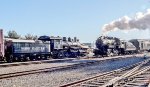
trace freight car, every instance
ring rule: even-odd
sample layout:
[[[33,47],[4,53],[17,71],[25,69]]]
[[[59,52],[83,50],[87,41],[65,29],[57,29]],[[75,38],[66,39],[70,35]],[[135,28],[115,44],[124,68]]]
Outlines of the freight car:
[[[109,56],[118,55],[129,54],[136,53],[136,47],[130,42],[125,41],[123,40],[119,40],[121,39],[114,37],[103,36],[99,37],[96,41],[96,50],[95,48],[94,53],[96,56],[100,56],[98,55],[103,56]]]

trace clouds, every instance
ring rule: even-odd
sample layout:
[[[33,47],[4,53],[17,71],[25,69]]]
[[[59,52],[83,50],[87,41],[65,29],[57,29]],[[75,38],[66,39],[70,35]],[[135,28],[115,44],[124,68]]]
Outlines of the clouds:
[[[136,13],[136,15],[132,18],[131,18],[127,16],[125,16],[116,20],[115,20],[108,24],[105,24],[102,28],[103,34],[105,34],[109,32],[109,31],[113,31],[117,29],[124,30],[129,30],[136,29],[141,30],[150,29],[150,9],[146,9],[148,10],[144,13],[140,12]]]

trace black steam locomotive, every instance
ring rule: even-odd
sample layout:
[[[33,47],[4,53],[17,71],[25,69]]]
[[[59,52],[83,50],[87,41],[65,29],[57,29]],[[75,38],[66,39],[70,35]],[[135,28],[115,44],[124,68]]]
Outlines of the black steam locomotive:
[[[97,39],[95,45],[96,43],[96,49],[94,51],[95,56],[100,56],[98,55],[103,56],[108,56],[121,55],[128,54],[132,54],[137,52],[136,47],[130,42],[125,41],[123,40],[119,40],[121,39],[114,37],[102,36]]]

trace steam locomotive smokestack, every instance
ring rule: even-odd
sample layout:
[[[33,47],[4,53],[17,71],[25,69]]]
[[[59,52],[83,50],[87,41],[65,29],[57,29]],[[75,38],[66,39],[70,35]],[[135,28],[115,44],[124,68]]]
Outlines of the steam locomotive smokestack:
[[[63,37],[63,41],[67,41],[67,38],[65,37]]]
[[[121,18],[120,18],[117,20],[115,20],[108,24],[106,24],[102,27],[103,35],[107,34],[110,30],[111,31],[118,29],[123,30],[129,30],[133,29],[144,30],[149,28],[150,30],[150,9],[146,9],[148,10],[144,13],[140,12],[136,13],[135,17],[131,18],[127,16],[125,16]]]
[[[69,37],[68,38],[68,42],[71,42],[72,39]]]
[[[74,37],[74,42],[77,42],[77,37]]]

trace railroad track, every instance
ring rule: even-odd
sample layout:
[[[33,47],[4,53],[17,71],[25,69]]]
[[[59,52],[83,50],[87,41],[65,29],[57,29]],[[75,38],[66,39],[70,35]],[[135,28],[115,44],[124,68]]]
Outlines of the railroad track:
[[[124,83],[126,82],[123,82],[122,86],[128,87],[150,87],[150,74],[150,70],[149,70],[145,72],[132,78],[129,79],[131,80],[125,80],[128,82]],[[149,85],[149,86],[148,86],[148,85]]]
[[[48,60],[35,61],[21,62],[7,63],[0,63],[0,67],[6,67],[17,66],[26,65],[35,64],[48,63],[60,62],[69,61],[75,60],[75,58],[65,58],[67,59],[62,59]],[[114,60],[118,59],[116,60],[121,59],[125,56],[116,56],[109,58],[110,57],[105,57],[105,59],[101,59],[100,61],[109,60]],[[131,55],[126,55],[126,57],[134,57]],[[140,57],[141,57],[141,56],[137,54],[137,55],[134,56]],[[85,57],[84,59],[86,59]],[[89,59],[89,58],[88,57],[88,59]]]
[[[8,63],[4,63],[0,64],[0,67],[5,67],[18,66],[25,65],[36,64],[47,63],[51,63],[58,62],[71,61],[75,59],[71,58],[69,59],[59,59],[51,60],[47,60],[35,61],[21,62]]]
[[[79,67],[83,67],[91,64],[95,64],[98,63],[98,64],[107,60],[98,60],[96,61],[91,61],[80,63],[70,65],[62,66],[47,68],[37,69],[35,70],[23,71],[11,73],[4,74],[0,74],[0,79],[2,79],[14,77],[26,75],[38,73],[45,72],[50,72],[58,70],[67,69],[71,68],[72,69],[78,68]],[[54,62],[52,61],[32,61],[30,62],[26,62],[16,63],[8,64],[0,65],[0,67],[17,66],[24,65],[35,64],[43,63],[47,62],[45,63],[50,62]],[[109,60],[116,60],[116,58],[112,59],[106,59]],[[70,61],[70,60],[71,59],[67,60]],[[71,60],[73,60],[72,58]],[[60,61],[59,59],[58,61]]]
[[[125,78],[123,78],[115,82],[114,85],[116,87],[142,87],[140,86],[145,87],[147,87],[149,85],[150,81],[150,75],[149,77],[150,73],[150,61],[149,63],[144,65],[144,66],[132,73],[128,76]]]
[[[98,76],[95,76],[88,78],[82,80],[67,84],[60,86],[61,87],[124,87],[124,85],[128,83],[128,82],[133,80],[136,76],[141,74],[149,70],[150,70],[150,59],[147,59],[147,60],[134,64],[130,66],[129,66],[119,69],[112,71],[97,75]],[[128,86],[131,87],[133,86]]]
[[[17,72],[4,74],[0,74],[0,79],[4,79],[14,77],[26,75],[39,73],[46,72],[50,72],[60,70],[67,69],[72,68],[70,69],[75,69],[79,67],[83,67],[89,65],[103,62],[104,61],[106,60],[101,60],[99,61],[92,61],[88,62],[90,61],[87,62],[75,64],[63,66],[54,67],[48,68],[39,69],[26,71]],[[133,66],[140,64],[142,62],[132,65]],[[110,73],[111,75],[111,72],[105,74],[109,74]],[[115,72],[117,71],[116,69]],[[130,68],[129,66],[128,68]],[[123,69],[125,69],[124,67]]]
[[[102,61],[90,61],[92,62],[87,62],[74,64],[62,66],[47,68],[40,69],[25,71],[17,72],[4,74],[0,74],[0,79],[2,79],[14,77],[26,75],[38,73],[47,72],[58,71],[56,70],[70,69],[68,68],[74,69],[79,67],[83,67],[89,65],[104,62]]]

